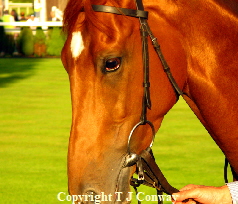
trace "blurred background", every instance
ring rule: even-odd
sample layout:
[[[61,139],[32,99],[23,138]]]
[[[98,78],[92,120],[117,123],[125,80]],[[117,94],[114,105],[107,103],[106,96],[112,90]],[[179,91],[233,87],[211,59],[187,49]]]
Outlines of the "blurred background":
[[[38,1],[32,0],[0,0],[0,19],[3,15],[4,10],[16,10],[19,15],[22,12],[24,12],[26,16],[31,15],[34,11],[34,7],[37,7],[37,5],[36,5]],[[51,20],[52,7],[56,7],[62,12],[66,6],[67,0],[40,0],[40,3],[42,7],[40,11],[41,21],[47,21]]]
[[[65,37],[62,31],[63,12],[66,5],[66,1],[60,0],[52,0],[48,1],[44,0],[18,0],[12,1],[4,0],[0,0],[0,47],[0,57],[12,57],[10,56],[19,57],[27,57],[32,56],[36,57],[55,56],[60,56],[61,52],[63,46],[65,41]]]

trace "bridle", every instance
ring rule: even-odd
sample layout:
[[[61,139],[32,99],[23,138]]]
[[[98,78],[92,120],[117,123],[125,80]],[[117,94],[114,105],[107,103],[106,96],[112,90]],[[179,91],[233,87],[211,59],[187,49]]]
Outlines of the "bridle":
[[[172,75],[169,67],[163,55],[156,37],[153,34],[147,21],[148,17],[148,12],[144,10],[142,0],[136,0],[137,10],[125,8],[121,8],[109,6],[101,5],[92,5],[92,9],[96,12],[112,13],[113,14],[135,17],[139,19],[140,26],[140,30],[142,45],[143,69],[144,76],[143,83],[144,92],[142,102],[142,111],[139,123],[136,124],[131,131],[128,140],[128,151],[123,168],[130,167],[136,165],[137,169],[138,179],[131,178],[131,184],[135,189],[142,184],[151,187],[156,188],[159,196],[164,192],[170,195],[179,191],[170,185],[157,165],[151,149],[155,135],[155,129],[153,123],[147,120],[147,109],[151,109],[150,89],[149,70],[149,59],[148,42],[148,38],[150,38],[153,46],[161,62],[163,69],[167,75],[167,76],[175,91],[177,98],[184,93],[182,91],[179,87]],[[133,134],[136,129],[142,125],[148,125],[152,128],[153,139],[149,147],[145,150],[139,155],[131,152],[130,146],[130,142]],[[158,200],[159,204],[163,201]]]

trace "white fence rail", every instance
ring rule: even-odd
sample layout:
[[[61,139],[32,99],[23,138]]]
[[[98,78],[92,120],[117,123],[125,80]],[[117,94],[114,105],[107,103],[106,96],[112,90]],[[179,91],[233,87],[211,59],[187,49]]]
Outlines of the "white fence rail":
[[[0,22],[0,26],[12,26],[12,28],[6,27],[4,28],[5,32],[9,33],[14,32],[12,33],[16,33],[20,32],[22,26],[23,27],[29,27],[33,30],[36,30],[37,27],[42,27],[43,30],[48,30],[48,27],[62,27],[63,25],[63,23],[61,22]]]
[[[50,22],[0,22],[0,26],[15,26],[17,27],[28,26],[32,27],[30,26],[39,27],[54,27],[54,26],[58,27],[62,27],[62,22],[52,22],[48,21]]]

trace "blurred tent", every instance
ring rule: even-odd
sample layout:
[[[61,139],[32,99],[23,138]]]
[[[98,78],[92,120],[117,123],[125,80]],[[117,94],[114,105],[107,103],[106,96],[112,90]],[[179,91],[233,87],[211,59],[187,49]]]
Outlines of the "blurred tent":
[[[52,19],[52,7],[56,7],[59,11],[63,12],[65,7],[66,7],[67,1],[68,0],[40,0],[42,7],[41,11],[40,12],[40,21],[51,21]],[[0,0],[0,17],[2,12],[4,9],[11,10],[12,8],[25,7],[27,4],[27,7],[33,7],[34,5],[34,0],[30,1],[33,3],[24,3],[26,2],[19,3],[19,0],[17,4],[13,1],[7,0]]]
[[[3,2],[4,1],[0,0],[0,18],[3,14]]]
[[[66,0],[47,0],[46,3],[46,7],[47,19],[45,20],[51,20],[52,16],[51,17],[52,9],[53,7],[57,7],[57,9],[61,11],[62,12],[63,12],[66,6],[67,2]]]

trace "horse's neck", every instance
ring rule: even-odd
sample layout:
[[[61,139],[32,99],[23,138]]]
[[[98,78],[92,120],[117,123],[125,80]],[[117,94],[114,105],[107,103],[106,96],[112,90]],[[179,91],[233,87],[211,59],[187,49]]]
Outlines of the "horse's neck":
[[[157,13],[159,19],[163,18],[166,22],[180,34],[178,37],[180,40],[187,57],[188,68],[198,66],[200,67],[201,74],[206,75],[212,69],[217,71],[222,71],[222,66],[231,66],[232,63],[238,60],[233,58],[237,53],[238,43],[237,39],[238,33],[238,1],[214,0],[189,0],[191,1],[183,0],[170,1],[166,0],[162,0],[155,5],[153,5],[154,0],[148,3],[148,8]],[[162,27],[160,32],[166,32]],[[173,32],[175,36],[175,32]]]
[[[179,25],[183,25],[181,31],[184,37],[184,43],[188,58],[188,93],[194,100],[199,108],[198,116],[202,118],[203,123],[213,138],[228,158],[237,173],[238,173],[238,166],[237,159],[238,153],[237,128],[238,120],[236,116],[238,113],[238,101],[236,97],[238,94],[236,81],[238,80],[238,60],[238,44],[237,40],[238,32],[238,22],[237,13],[234,13],[232,9],[228,9],[228,5],[221,1],[210,1],[200,3],[204,5],[194,9],[189,13],[188,8],[183,15],[190,15],[181,19],[184,23],[180,21],[177,25],[179,30]],[[238,7],[233,0],[232,5]]]
[[[238,92],[238,86],[236,82],[238,79],[238,43],[237,39],[238,33],[238,2],[234,0],[233,1],[219,0],[178,0],[174,1],[162,0],[155,4],[155,1],[149,0],[147,6],[158,19],[163,19],[173,28],[179,33],[178,37],[180,40],[186,56],[188,75],[187,89],[185,91],[195,103],[191,103],[191,106],[195,106],[194,111],[200,118],[202,122],[231,163],[238,174],[238,162],[237,164],[238,150],[237,148],[238,144],[237,135],[238,129],[238,102],[237,98]],[[161,28],[160,32],[166,32]],[[175,34],[175,32],[169,32]],[[169,39],[171,36],[167,36]]]
[[[183,0],[177,0],[173,1],[163,0],[157,1],[157,3],[153,0],[147,0],[147,5],[151,10],[157,12],[161,17],[166,19],[168,23],[174,26],[186,35],[188,32],[192,32],[194,27],[206,28],[214,24],[221,27],[224,22],[226,25],[229,20],[228,26],[232,24],[236,25],[238,21],[238,1],[236,0],[226,1],[228,0],[189,0],[191,1]]]

